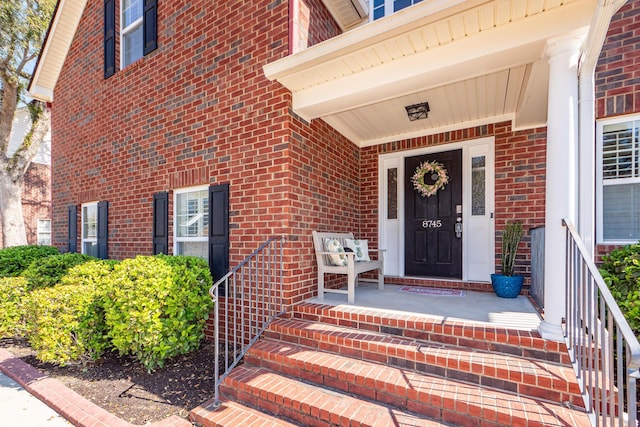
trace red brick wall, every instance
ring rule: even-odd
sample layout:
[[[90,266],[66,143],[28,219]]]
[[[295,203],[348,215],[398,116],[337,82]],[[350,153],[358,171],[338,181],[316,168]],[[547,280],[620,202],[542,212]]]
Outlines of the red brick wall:
[[[154,193],[186,186],[214,183],[231,183],[232,262],[238,262],[239,253],[255,247],[268,235],[287,232],[279,214],[287,208],[283,202],[287,193],[278,174],[286,170],[284,145],[288,140],[286,124],[289,119],[289,100],[276,83],[268,82],[261,71],[263,65],[287,54],[287,2],[216,2],[214,11],[211,2],[164,2],[159,5],[158,34],[159,49],[107,79],[103,79],[102,48],[102,1],[90,0],[87,6],[56,88],[56,102],[53,108],[54,222],[55,244],[62,247],[66,245],[66,205],[99,200],[109,200],[109,251],[111,257],[122,258],[151,252],[151,202]]]
[[[521,221],[526,232],[521,243],[516,269],[519,273],[529,275],[531,258],[529,229],[544,225],[545,209],[546,137],[546,128],[513,132],[509,122],[482,126],[368,147],[362,150],[361,182],[368,183],[362,186],[362,195],[360,199],[362,204],[361,216],[363,220],[360,230],[364,238],[377,242],[378,232],[378,197],[378,155],[386,153],[440,145],[446,150],[446,144],[490,136],[495,136],[495,214],[496,236],[496,255],[500,254],[501,232],[506,222]],[[496,263],[499,272],[499,258],[496,258]]]
[[[67,243],[67,206],[100,200],[109,200],[109,257],[119,259],[152,252],[152,194],[189,186],[214,183],[230,183],[230,266],[236,265],[271,235],[286,235],[288,240],[285,252],[287,287],[284,294],[294,302],[310,296],[315,291],[315,265],[310,231],[336,224],[343,230],[358,228],[359,187],[356,177],[360,158],[356,147],[319,120],[309,124],[298,119],[290,110],[292,96],[277,83],[268,82],[262,70],[263,65],[288,55],[289,6],[287,1],[220,2],[196,1],[185,4],[162,2],[158,10],[158,50],[105,80],[103,76],[102,49],[102,1],[89,0],[55,90],[56,101],[53,107],[54,221],[54,243],[64,249]],[[327,30],[327,13],[324,7],[310,14],[311,22],[324,27],[310,31],[314,43],[332,34],[336,27]],[[173,194],[170,194],[170,236],[172,231]]]
[[[298,10],[295,19],[296,24],[294,29],[297,39],[294,43],[293,52],[297,52],[331,38],[341,33],[341,30],[324,5],[320,0],[294,0],[297,5]]]
[[[496,224],[499,231],[506,220],[520,218],[528,229],[544,222],[544,131],[511,132],[508,122],[359,149],[319,119],[307,124],[291,112],[291,95],[277,83],[267,81],[261,67],[288,54],[289,5],[286,1],[218,2],[213,12],[210,2],[199,0],[183,5],[167,2],[159,4],[159,49],[104,81],[102,58],[102,1],[89,0],[58,82],[53,109],[54,219],[54,244],[65,249],[67,240],[67,205],[100,200],[109,200],[109,252],[112,259],[152,253],[152,199],[155,192],[208,183],[230,183],[231,236],[230,265],[234,266],[271,235],[285,235],[285,301],[292,304],[316,293],[316,269],[311,230],[351,230],[377,244],[377,154],[492,135],[496,138]],[[315,29],[309,33],[317,42],[335,32],[335,23],[331,29]],[[326,25],[326,9],[319,8],[309,15],[319,25]],[[519,262],[520,270],[526,271],[529,252],[525,250]]]
[[[640,37],[640,0],[631,0],[613,16],[595,73],[596,85],[596,119],[601,119],[623,115],[640,113],[640,51],[638,47],[638,37]],[[596,248],[596,261],[601,261],[601,256],[620,246],[598,244]]]
[[[596,118],[601,118],[640,112],[640,84],[638,68],[640,64],[640,51],[637,46],[640,33],[640,1],[633,0],[628,2],[613,17],[596,69],[595,77],[596,81]]]
[[[25,224],[27,243],[31,245],[37,244],[37,226],[38,220],[45,219],[51,219],[51,170],[50,166],[36,163],[32,163],[29,167],[25,175],[22,187],[22,201],[23,213]],[[0,248],[2,248],[2,230],[0,226]]]

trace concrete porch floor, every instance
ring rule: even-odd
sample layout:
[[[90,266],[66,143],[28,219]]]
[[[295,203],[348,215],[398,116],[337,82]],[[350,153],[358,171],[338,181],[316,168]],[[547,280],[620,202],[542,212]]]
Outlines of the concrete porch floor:
[[[385,284],[385,290],[378,290],[375,284],[361,282],[356,289],[355,298],[355,304],[347,304],[347,295],[334,293],[325,293],[324,301],[316,297],[305,301],[312,303],[340,306],[342,310],[362,308],[373,309],[398,313],[408,313],[448,321],[458,321],[479,324],[487,324],[497,327],[512,329],[532,331],[537,329],[541,321],[539,314],[527,297],[521,295],[514,299],[501,298],[492,293],[463,290],[463,296],[444,296],[408,293],[400,291],[401,285]]]

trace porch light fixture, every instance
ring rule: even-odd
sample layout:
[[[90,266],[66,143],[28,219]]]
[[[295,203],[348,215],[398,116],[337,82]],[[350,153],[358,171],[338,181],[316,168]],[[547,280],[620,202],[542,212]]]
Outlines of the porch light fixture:
[[[424,102],[422,103],[416,104],[405,107],[408,117],[410,121],[414,121],[428,118],[428,112],[430,111],[429,102]]]

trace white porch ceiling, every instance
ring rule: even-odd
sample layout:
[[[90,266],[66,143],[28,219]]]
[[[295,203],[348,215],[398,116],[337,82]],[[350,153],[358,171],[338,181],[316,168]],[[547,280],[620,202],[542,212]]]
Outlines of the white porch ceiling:
[[[363,146],[502,120],[512,120],[515,128],[527,128],[546,124],[548,66],[544,54],[548,40],[578,32],[586,34],[595,6],[595,0],[433,0],[423,2],[383,19],[359,27],[318,45],[265,66],[264,70],[268,78],[279,81],[293,93],[293,110],[307,120],[321,118],[359,146]],[[409,122],[404,106],[427,101],[431,108],[428,119]]]

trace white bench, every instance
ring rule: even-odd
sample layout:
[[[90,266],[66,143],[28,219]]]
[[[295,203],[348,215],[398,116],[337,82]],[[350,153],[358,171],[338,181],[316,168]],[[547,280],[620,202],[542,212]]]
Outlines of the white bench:
[[[324,299],[324,293],[327,292],[347,294],[347,301],[352,305],[355,301],[355,288],[358,274],[370,271],[378,270],[378,279],[361,279],[361,281],[372,282],[378,284],[378,289],[384,289],[383,263],[383,254],[384,250],[377,250],[369,248],[369,252],[379,253],[377,259],[369,261],[355,261],[355,252],[347,252],[343,254],[347,256],[347,266],[336,266],[331,261],[329,255],[336,255],[336,253],[326,251],[324,244],[325,238],[334,238],[339,240],[343,247],[345,247],[345,239],[355,239],[352,233],[321,232],[313,231],[313,238],[318,269],[318,295],[319,299]],[[339,289],[328,289],[324,287],[324,273],[347,274],[347,290]]]

